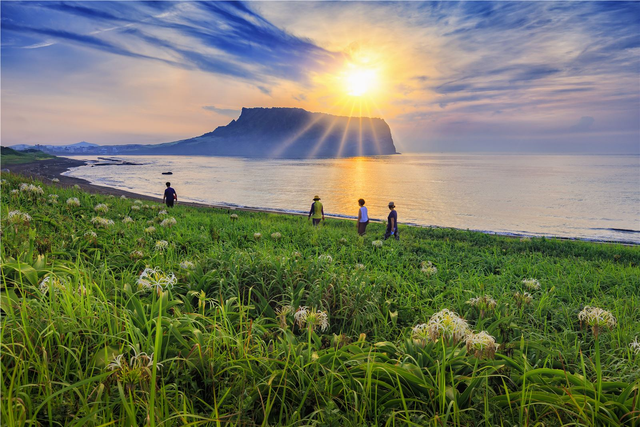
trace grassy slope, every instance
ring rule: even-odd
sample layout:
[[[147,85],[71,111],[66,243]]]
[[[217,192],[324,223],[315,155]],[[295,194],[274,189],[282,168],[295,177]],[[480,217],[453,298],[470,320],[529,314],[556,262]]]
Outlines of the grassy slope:
[[[189,423],[209,425],[222,421],[237,425],[420,425],[531,424],[630,425],[640,407],[638,393],[640,358],[629,345],[640,332],[640,248],[544,239],[520,240],[462,231],[403,227],[402,240],[374,248],[371,242],[383,234],[382,224],[372,224],[365,239],[358,237],[352,222],[332,220],[315,230],[304,219],[270,214],[238,212],[234,221],[227,211],[179,206],[168,213],[178,221],[172,228],[159,226],[163,218],[153,207],[134,210],[132,201],[43,186],[45,195],[11,194],[19,182],[8,176],[2,190],[2,370],[2,418],[8,422],[33,421],[55,425],[145,424],[182,425]],[[412,341],[411,329],[445,307],[464,316],[474,331],[488,331],[500,345],[495,359],[477,358],[467,352],[463,343]],[[605,308],[617,318],[616,326],[596,336],[576,318],[585,304]],[[312,331],[295,325],[293,313],[277,314],[287,305],[327,311],[329,329]],[[164,277],[175,271],[177,285],[148,292],[136,284],[143,269],[156,266]],[[489,293],[498,305],[481,315],[465,301]],[[18,209],[31,215],[30,224],[8,225],[7,212]],[[516,308],[514,292],[532,292],[532,303]],[[96,215],[114,220],[114,225],[102,228],[90,223]],[[522,278],[539,279],[541,290],[529,290],[522,285]],[[438,273],[430,275],[421,270],[422,261],[432,261]],[[99,203],[107,203],[110,211],[99,215],[92,209]],[[77,196],[82,206],[70,208],[64,200]],[[60,194],[60,203],[47,203],[48,193]],[[158,240],[168,241],[167,250],[154,249]],[[183,260],[195,263],[194,270],[180,268]],[[53,277],[48,288],[40,285],[45,276]],[[121,221],[126,215],[135,221],[129,225]]]
[[[33,161],[50,159],[56,157],[38,150],[34,150],[29,152],[25,152],[17,151],[7,147],[1,147],[1,154],[0,161],[2,166],[7,166],[7,165],[28,163]]]

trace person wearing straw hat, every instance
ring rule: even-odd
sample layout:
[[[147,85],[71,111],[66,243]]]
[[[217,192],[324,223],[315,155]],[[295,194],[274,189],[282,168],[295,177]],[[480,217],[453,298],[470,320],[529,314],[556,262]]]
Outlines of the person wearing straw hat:
[[[396,240],[399,240],[398,229],[397,217],[397,213],[395,210],[395,206],[394,202],[389,202],[388,206],[390,210],[387,220],[387,229],[384,238],[385,240],[392,236],[394,236]]]
[[[311,218],[314,226],[317,226],[320,222],[320,221],[325,219],[324,216],[323,206],[318,195],[316,195],[313,200],[315,201],[311,204],[311,209],[307,218]]]

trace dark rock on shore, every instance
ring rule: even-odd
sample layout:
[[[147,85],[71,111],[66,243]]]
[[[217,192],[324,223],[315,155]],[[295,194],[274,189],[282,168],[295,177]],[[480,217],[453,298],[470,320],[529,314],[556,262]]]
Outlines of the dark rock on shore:
[[[137,163],[122,159],[116,158],[115,158],[98,157],[98,162],[93,163],[95,166],[99,166],[120,165],[142,165],[142,163]]]

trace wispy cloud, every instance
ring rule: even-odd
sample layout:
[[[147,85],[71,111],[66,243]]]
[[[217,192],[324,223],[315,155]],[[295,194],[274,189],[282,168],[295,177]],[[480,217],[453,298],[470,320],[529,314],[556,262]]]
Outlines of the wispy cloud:
[[[291,104],[316,111],[333,108],[342,94],[338,76],[357,46],[369,48],[380,70],[379,92],[370,114],[384,116],[406,151],[429,148],[431,138],[439,141],[481,139],[488,144],[509,145],[514,139],[542,135],[549,141],[569,144],[584,138],[610,145],[622,141],[638,148],[640,95],[637,83],[640,72],[640,3],[619,1],[595,2],[474,1],[464,2],[226,2],[158,1],[148,2],[102,1],[62,2],[1,2],[3,95],[3,129],[12,127],[16,139],[26,131],[7,117],[23,116],[50,129],[62,122],[58,100],[66,98],[69,124],[63,130],[94,125],[69,116],[93,108],[97,118],[111,112],[114,122],[124,123],[120,116],[128,107],[147,117],[146,133],[158,137],[157,123],[164,123],[175,134],[186,137],[201,133],[238,112],[225,106],[270,104],[285,106]],[[138,115],[117,138],[142,125]],[[88,139],[83,133],[72,139]]]
[[[270,96],[272,93],[271,89],[267,87],[259,85],[257,87],[263,94],[268,95]]]
[[[408,3],[401,6],[406,38],[428,29],[424,37],[434,73],[416,72],[402,83],[404,97],[393,102],[404,112],[391,119],[397,131],[403,133],[405,144],[411,148],[424,144],[423,132],[441,140],[465,138],[469,132],[487,139],[517,138],[536,134],[568,143],[578,137],[576,133],[600,134],[603,147],[616,144],[607,134],[613,135],[627,147],[639,137],[640,92],[637,85],[640,69],[640,2],[447,2],[443,3]]]
[[[583,116],[578,122],[578,123],[571,127],[570,130],[575,132],[579,132],[588,131],[596,120],[592,117],[588,116]]]
[[[178,67],[231,76],[261,84],[259,89],[269,94],[268,86],[276,79],[287,79],[305,83],[311,69],[318,70],[333,63],[341,56],[317,46],[312,41],[292,35],[272,24],[244,4],[235,2],[159,2],[160,4],[141,2],[99,2],[65,3],[2,3],[2,32],[19,33],[30,37],[29,42],[17,47],[30,48],[49,46],[53,43],[68,43],[127,57],[161,61]],[[46,38],[34,43],[31,38]]]
[[[640,6],[636,3],[617,2],[613,4],[591,3],[523,2],[471,2],[444,5],[448,22],[442,33],[444,48],[455,55],[465,54],[464,61],[443,57],[446,72],[438,78],[425,81],[423,87],[445,97],[454,94],[460,97],[457,102],[489,100],[499,97],[524,97],[530,93],[543,91],[547,97],[590,91],[599,86],[603,78],[636,77],[640,67],[640,58],[635,50],[640,44]],[[424,25],[435,23],[444,9],[438,9],[437,13],[426,14]],[[566,87],[568,83],[580,81],[582,88]],[[455,100],[449,99],[437,102],[448,104]]]
[[[146,55],[133,52],[95,36],[81,34],[63,30],[40,28],[36,28],[25,25],[16,25],[10,22],[2,22],[2,29],[4,30],[35,35],[40,35],[50,37],[57,40],[85,46],[111,53],[135,58],[159,60],[169,63],[173,62]],[[39,46],[29,45],[24,48],[44,47],[49,46],[52,44],[44,42]]]

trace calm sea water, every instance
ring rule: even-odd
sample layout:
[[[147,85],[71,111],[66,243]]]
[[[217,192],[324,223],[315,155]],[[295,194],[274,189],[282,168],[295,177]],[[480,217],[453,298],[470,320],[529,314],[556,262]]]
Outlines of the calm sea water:
[[[162,197],[165,181],[170,180],[181,200],[233,206],[242,206],[300,212],[308,211],[314,195],[321,196],[327,215],[356,216],[359,198],[364,198],[372,218],[386,219],[388,201],[394,201],[397,207],[399,222],[535,236],[552,236],[640,243],[640,156],[412,154],[369,158],[306,160],[263,160],[222,157],[178,156],[118,156],[144,165],[83,167],[70,170],[67,175],[86,179],[94,184]],[[78,159],[97,160],[92,156],[73,156]],[[170,177],[161,174],[167,171],[174,172]]]

